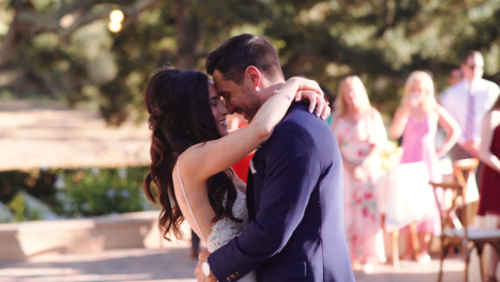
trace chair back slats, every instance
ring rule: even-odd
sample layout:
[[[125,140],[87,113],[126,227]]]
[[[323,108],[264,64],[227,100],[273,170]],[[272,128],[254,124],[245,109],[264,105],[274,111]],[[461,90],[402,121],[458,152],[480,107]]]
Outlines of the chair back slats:
[[[441,226],[442,230],[449,229],[454,227],[458,229],[462,228],[460,221],[456,215],[457,208],[461,205],[462,201],[461,199],[463,194],[462,193],[463,189],[459,184],[455,183],[438,183],[430,182],[434,189],[435,198],[440,211]],[[439,193],[442,195],[442,199],[438,199],[438,189],[441,189],[442,193]]]
[[[477,168],[479,164],[479,160],[475,158],[470,158],[472,159],[466,159],[455,161],[453,164],[453,168],[454,174],[459,185],[460,184],[463,188],[463,195],[466,195],[468,183],[468,180],[471,172],[472,172]]]
[[[440,210],[442,230],[455,228],[457,230],[463,229],[463,235],[466,240],[467,236],[467,218],[465,208],[466,202],[465,197],[467,190],[468,179],[470,175],[477,167],[480,162],[476,159],[465,159],[453,162],[453,167],[455,179],[455,182],[446,182],[438,183],[430,182],[434,189],[437,203]],[[439,201],[437,194],[438,189],[442,190],[443,200]],[[465,209],[460,212],[460,219],[456,216],[456,211],[459,207],[463,207]],[[447,196],[451,196],[451,203],[446,203],[444,199]]]

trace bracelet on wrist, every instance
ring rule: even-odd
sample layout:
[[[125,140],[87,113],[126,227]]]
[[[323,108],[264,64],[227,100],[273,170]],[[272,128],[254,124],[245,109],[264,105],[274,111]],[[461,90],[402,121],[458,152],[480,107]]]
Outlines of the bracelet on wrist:
[[[292,97],[288,94],[284,95],[285,98],[291,102],[293,101],[293,97]],[[273,94],[277,94],[281,93],[281,90],[279,89],[277,89],[273,91]]]

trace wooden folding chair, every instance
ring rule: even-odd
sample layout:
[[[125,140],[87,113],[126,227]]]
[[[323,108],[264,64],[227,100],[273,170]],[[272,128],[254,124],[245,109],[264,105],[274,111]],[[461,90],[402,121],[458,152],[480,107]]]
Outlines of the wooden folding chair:
[[[468,281],[468,268],[471,252],[475,247],[479,256],[481,256],[485,245],[489,243],[500,256],[500,230],[496,229],[489,229],[474,227],[468,227],[468,218],[466,210],[466,202],[465,198],[469,176],[472,172],[473,174],[479,163],[478,159],[466,159],[453,162],[453,168],[456,182],[429,183],[433,186],[436,197],[436,200],[440,210],[441,222],[442,229],[441,240],[440,270],[438,277],[438,282],[442,282],[443,266],[444,260],[451,248],[458,247],[461,251],[464,257],[465,265],[465,281]],[[444,203],[444,199],[449,193],[451,196],[451,204]],[[441,201],[437,195],[442,188],[443,201]],[[456,211],[460,206],[464,209],[458,217]],[[481,279],[483,279],[483,270],[482,261],[480,258]]]

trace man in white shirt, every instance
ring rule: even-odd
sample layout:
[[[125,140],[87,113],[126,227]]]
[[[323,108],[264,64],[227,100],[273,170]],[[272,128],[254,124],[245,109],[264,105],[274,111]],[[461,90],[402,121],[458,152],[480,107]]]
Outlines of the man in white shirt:
[[[461,65],[461,70],[465,79],[451,87],[441,95],[441,102],[444,107],[458,123],[462,130],[462,134],[457,144],[450,152],[451,160],[456,160],[473,157],[477,157],[480,143],[481,129],[482,119],[489,109],[490,110],[500,93],[500,88],[494,83],[482,78],[484,70],[484,61],[480,52],[476,51],[470,51],[464,59]],[[480,170],[478,168],[478,175]],[[477,179],[479,184],[479,177]]]

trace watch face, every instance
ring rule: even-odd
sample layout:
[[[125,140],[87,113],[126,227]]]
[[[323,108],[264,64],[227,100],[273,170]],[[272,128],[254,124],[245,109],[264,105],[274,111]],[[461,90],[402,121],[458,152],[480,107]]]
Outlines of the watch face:
[[[209,265],[206,261],[202,263],[202,270],[205,275],[205,276],[209,276],[211,274],[210,270],[210,266]]]

